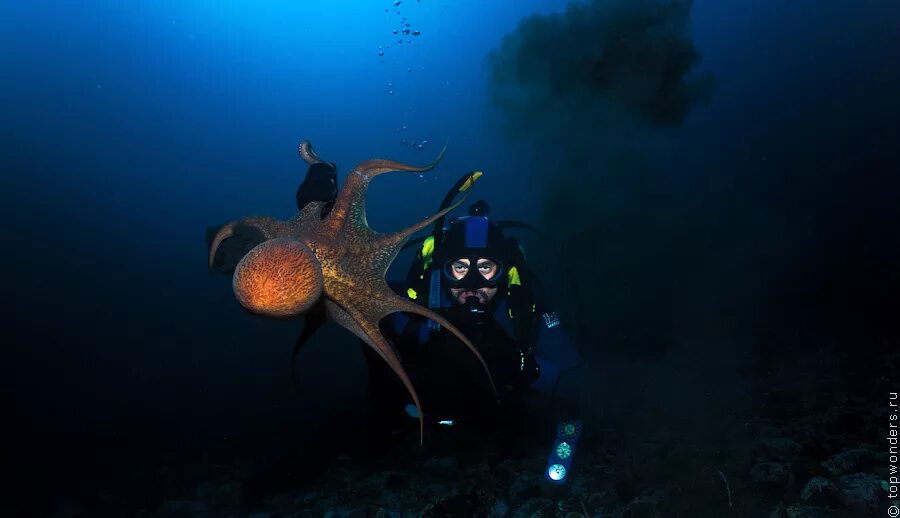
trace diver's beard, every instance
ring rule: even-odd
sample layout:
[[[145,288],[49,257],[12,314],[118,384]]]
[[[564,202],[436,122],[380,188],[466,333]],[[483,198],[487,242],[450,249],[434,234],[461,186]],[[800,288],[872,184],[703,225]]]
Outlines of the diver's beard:
[[[476,297],[480,304],[486,305],[490,302],[491,298],[480,289],[478,290],[464,290],[458,293],[455,298],[457,303],[461,305],[466,303],[467,298],[472,297]]]
[[[472,333],[476,333],[490,317],[492,312],[487,304],[481,303],[479,297],[473,296],[470,291],[468,298],[461,303],[453,304],[447,311],[447,318],[465,334],[471,339],[475,339]]]

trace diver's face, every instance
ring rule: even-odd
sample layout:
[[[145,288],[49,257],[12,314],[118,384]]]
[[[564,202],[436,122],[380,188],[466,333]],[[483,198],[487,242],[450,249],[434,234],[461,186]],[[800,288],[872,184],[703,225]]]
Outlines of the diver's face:
[[[453,298],[459,304],[465,304],[466,297],[476,296],[481,304],[485,305],[489,303],[498,291],[498,287],[484,287],[473,290],[462,288],[451,288],[450,291]],[[475,266],[478,270],[478,273],[487,280],[493,279],[497,274],[499,269],[496,262],[487,258],[478,258]],[[469,258],[459,258],[451,263],[449,272],[455,279],[460,280],[466,276],[472,266]]]

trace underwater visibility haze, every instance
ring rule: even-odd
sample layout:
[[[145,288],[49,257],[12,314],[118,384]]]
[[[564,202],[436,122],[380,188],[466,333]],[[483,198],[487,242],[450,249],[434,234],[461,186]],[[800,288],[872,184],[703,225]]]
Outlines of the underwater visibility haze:
[[[4,430],[0,516],[366,516],[865,517],[900,511],[896,433],[900,327],[896,301],[900,286],[900,44],[900,5],[891,1],[533,0],[492,2],[413,0],[302,2],[0,2],[0,200],[5,223],[6,332],[0,369]]]

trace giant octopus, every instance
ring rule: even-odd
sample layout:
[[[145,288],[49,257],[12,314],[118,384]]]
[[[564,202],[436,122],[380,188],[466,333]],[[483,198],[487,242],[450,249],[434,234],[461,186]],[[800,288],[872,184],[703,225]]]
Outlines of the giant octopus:
[[[351,170],[330,212],[320,219],[324,202],[310,202],[298,214],[286,221],[264,216],[252,216],[229,222],[221,227],[212,240],[209,253],[209,266],[213,266],[217,250],[224,240],[235,235],[235,228],[251,228],[265,238],[240,259],[233,274],[233,290],[239,303],[252,313],[275,318],[294,317],[305,313],[318,304],[324,303],[326,317],[350,331],[377,352],[399,378],[411,396],[419,415],[420,446],[424,440],[424,415],[418,395],[395,350],[379,330],[379,320],[392,313],[404,311],[420,315],[436,322],[450,331],[462,341],[480,361],[496,394],[496,390],[486,363],[473,343],[444,317],[392,292],[385,279],[386,272],[406,241],[416,232],[425,228],[463,203],[466,198],[405,229],[389,233],[378,233],[368,226],[365,210],[366,195],[369,183],[376,176],[393,171],[420,173],[433,169],[444,156],[444,149],[433,162],[424,166],[415,166],[384,159],[369,159]],[[321,161],[308,141],[302,141],[299,147],[300,156],[311,165]]]

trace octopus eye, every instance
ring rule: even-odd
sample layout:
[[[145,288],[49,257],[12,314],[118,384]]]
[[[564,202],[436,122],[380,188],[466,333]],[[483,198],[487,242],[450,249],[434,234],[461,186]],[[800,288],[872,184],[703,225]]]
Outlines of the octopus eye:
[[[314,253],[300,240],[289,238],[276,238],[262,243],[250,251],[238,264],[233,277],[233,288],[238,301],[251,312],[272,317],[289,317],[301,314],[309,309],[320,297],[323,289],[323,277],[320,264]]]

